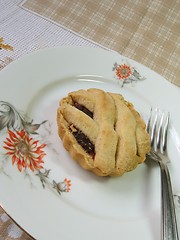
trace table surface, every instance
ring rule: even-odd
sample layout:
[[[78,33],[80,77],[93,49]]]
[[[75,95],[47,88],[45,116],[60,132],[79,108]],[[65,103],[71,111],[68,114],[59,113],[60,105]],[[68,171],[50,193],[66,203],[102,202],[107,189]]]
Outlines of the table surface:
[[[135,60],[156,71],[178,87],[180,86],[179,57],[179,38],[180,24],[179,13],[180,7],[179,1],[161,1],[134,1],[135,6],[132,6],[133,1],[99,1],[99,4],[94,1],[88,1],[88,6],[84,0],[74,1],[57,1],[29,0],[21,2],[20,0],[0,0],[0,62],[0,69],[6,67],[6,65],[24,55],[40,49],[58,46],[84,46],[109,49],[116,51]],[[33,239],[12,221],[2,208],[0,208],[0,239],[10,240],[15,239],[28,240]],[[87,19],[87,11],[89,18]]]

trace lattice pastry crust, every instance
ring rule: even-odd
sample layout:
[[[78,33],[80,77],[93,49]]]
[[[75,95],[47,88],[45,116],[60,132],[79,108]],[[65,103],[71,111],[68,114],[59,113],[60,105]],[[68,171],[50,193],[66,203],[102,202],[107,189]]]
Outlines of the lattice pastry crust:
[[[57,116],[58,132],[65,148],[70,154],[72,158],[78,162],[83,168],[91,171],[100,176],[118,176],[132,170],[145,160],[146,156],[150,149],[150,144],[149,137],[145,129],[145,124],[140,115],[135,109],[133,105],[125,100],[122,95],[113,93],[105,92],[99,89],[90,89],[86,90],[80,90],[70,93],[60,101],[60,105],[57,112]]]

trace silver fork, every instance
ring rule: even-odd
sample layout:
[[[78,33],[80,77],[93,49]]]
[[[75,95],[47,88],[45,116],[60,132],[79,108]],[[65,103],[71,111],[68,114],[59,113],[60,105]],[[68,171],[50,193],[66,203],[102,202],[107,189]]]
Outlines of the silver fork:
[[[147,124],[147,130],[150,136],[151,144],[151,151],[148,155],[149,158],[154,160],[158,162],[161,170],[161,198],[162,204],[161,202],[162,208],[162,240],[179,240],[178,233],[177,223],[175,209],[171,181],[169,171],[167,165],[167,154],[166,150],[167,146],[167,138],[169,122],[170,117],[168,112],[168,114],[163,113],[158,109],[153,110],[151,109],[149,117]]]

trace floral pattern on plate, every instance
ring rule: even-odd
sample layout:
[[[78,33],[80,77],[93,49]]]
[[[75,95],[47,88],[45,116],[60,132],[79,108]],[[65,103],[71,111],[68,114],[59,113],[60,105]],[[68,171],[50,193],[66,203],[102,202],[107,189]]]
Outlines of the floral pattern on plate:
[[[15,109],[14,106],[9,103],[0,100],[0,131],[1,133],[4,129],[8,130],[5,133],[6,137],[3,143],[3,148],[6,152],[1,153],[2,158],[0,168],[0,173],[8,174],[5,169],[6,162],[11,159],[12,165],[17,167],[18,171],[25,174],[25,176],[31,178],[29,172],[30,171],[34,173],[38,177],[44,189],[47,185],[53,189],[59,194],[63,192],[70,192],[71,180],[65,178],[63,181],[57,182],[54,180],[50,180],[49,176],[51,169],[44,169],[44,161],[43,159],[46,155],[45,149],[48,144],[41,143],[41,139],[34,138],[33,135],[39,136],[38,132],[39,127],[47,122],[46,120],[38,124],[34,124],[32,120],[28,119],[28,117],[22,114]]]
[[[124,84],[134,83],[138,81],[142,81],[146,79],[145,77],[142,77],[138,71],[128,63],[123,63],[119,64],[116,62],[115,62],[113,67],[112,70],[113,71],[115,72],[115,77],[118,81],[118,83],[120,83],[123,88]]]

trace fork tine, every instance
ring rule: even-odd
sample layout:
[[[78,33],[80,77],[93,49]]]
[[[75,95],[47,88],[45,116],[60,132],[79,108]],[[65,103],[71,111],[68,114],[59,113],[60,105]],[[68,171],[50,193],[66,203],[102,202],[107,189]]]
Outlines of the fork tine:
[[[170,116],[170,114],[169,111],[164,121],[164,124],[162,134],[161,148],[160,149],[161,153],[164,154],[165,150],[166,152],[167,142],[167,136],[169,124]]]
[[[154,147],[155,151],[160,150],[162,145],[163,127],[164,117],[164,113],[161,113],[159,109],[158,110],[158,114],[157,119],[158,117],[157,123],[158,127],[157,129],[157,133],[156,135]]]
[[[152,106],[150,110],[148,117],[149,115],[147,122],[146,127],[147,125],[146,129],[149,134],[150,134],[150,127],[152,116]]]
[[[155,143],[156,139],[156,132],[157,126],[158,116],[159,110],[157,109],[155,109],[154,114],[153,116],[153,112],[152,110],[151,120],[152,124],[151,124],[152,126],[149,133],[150,133],[151,146],[156,146],[156,141]]]

